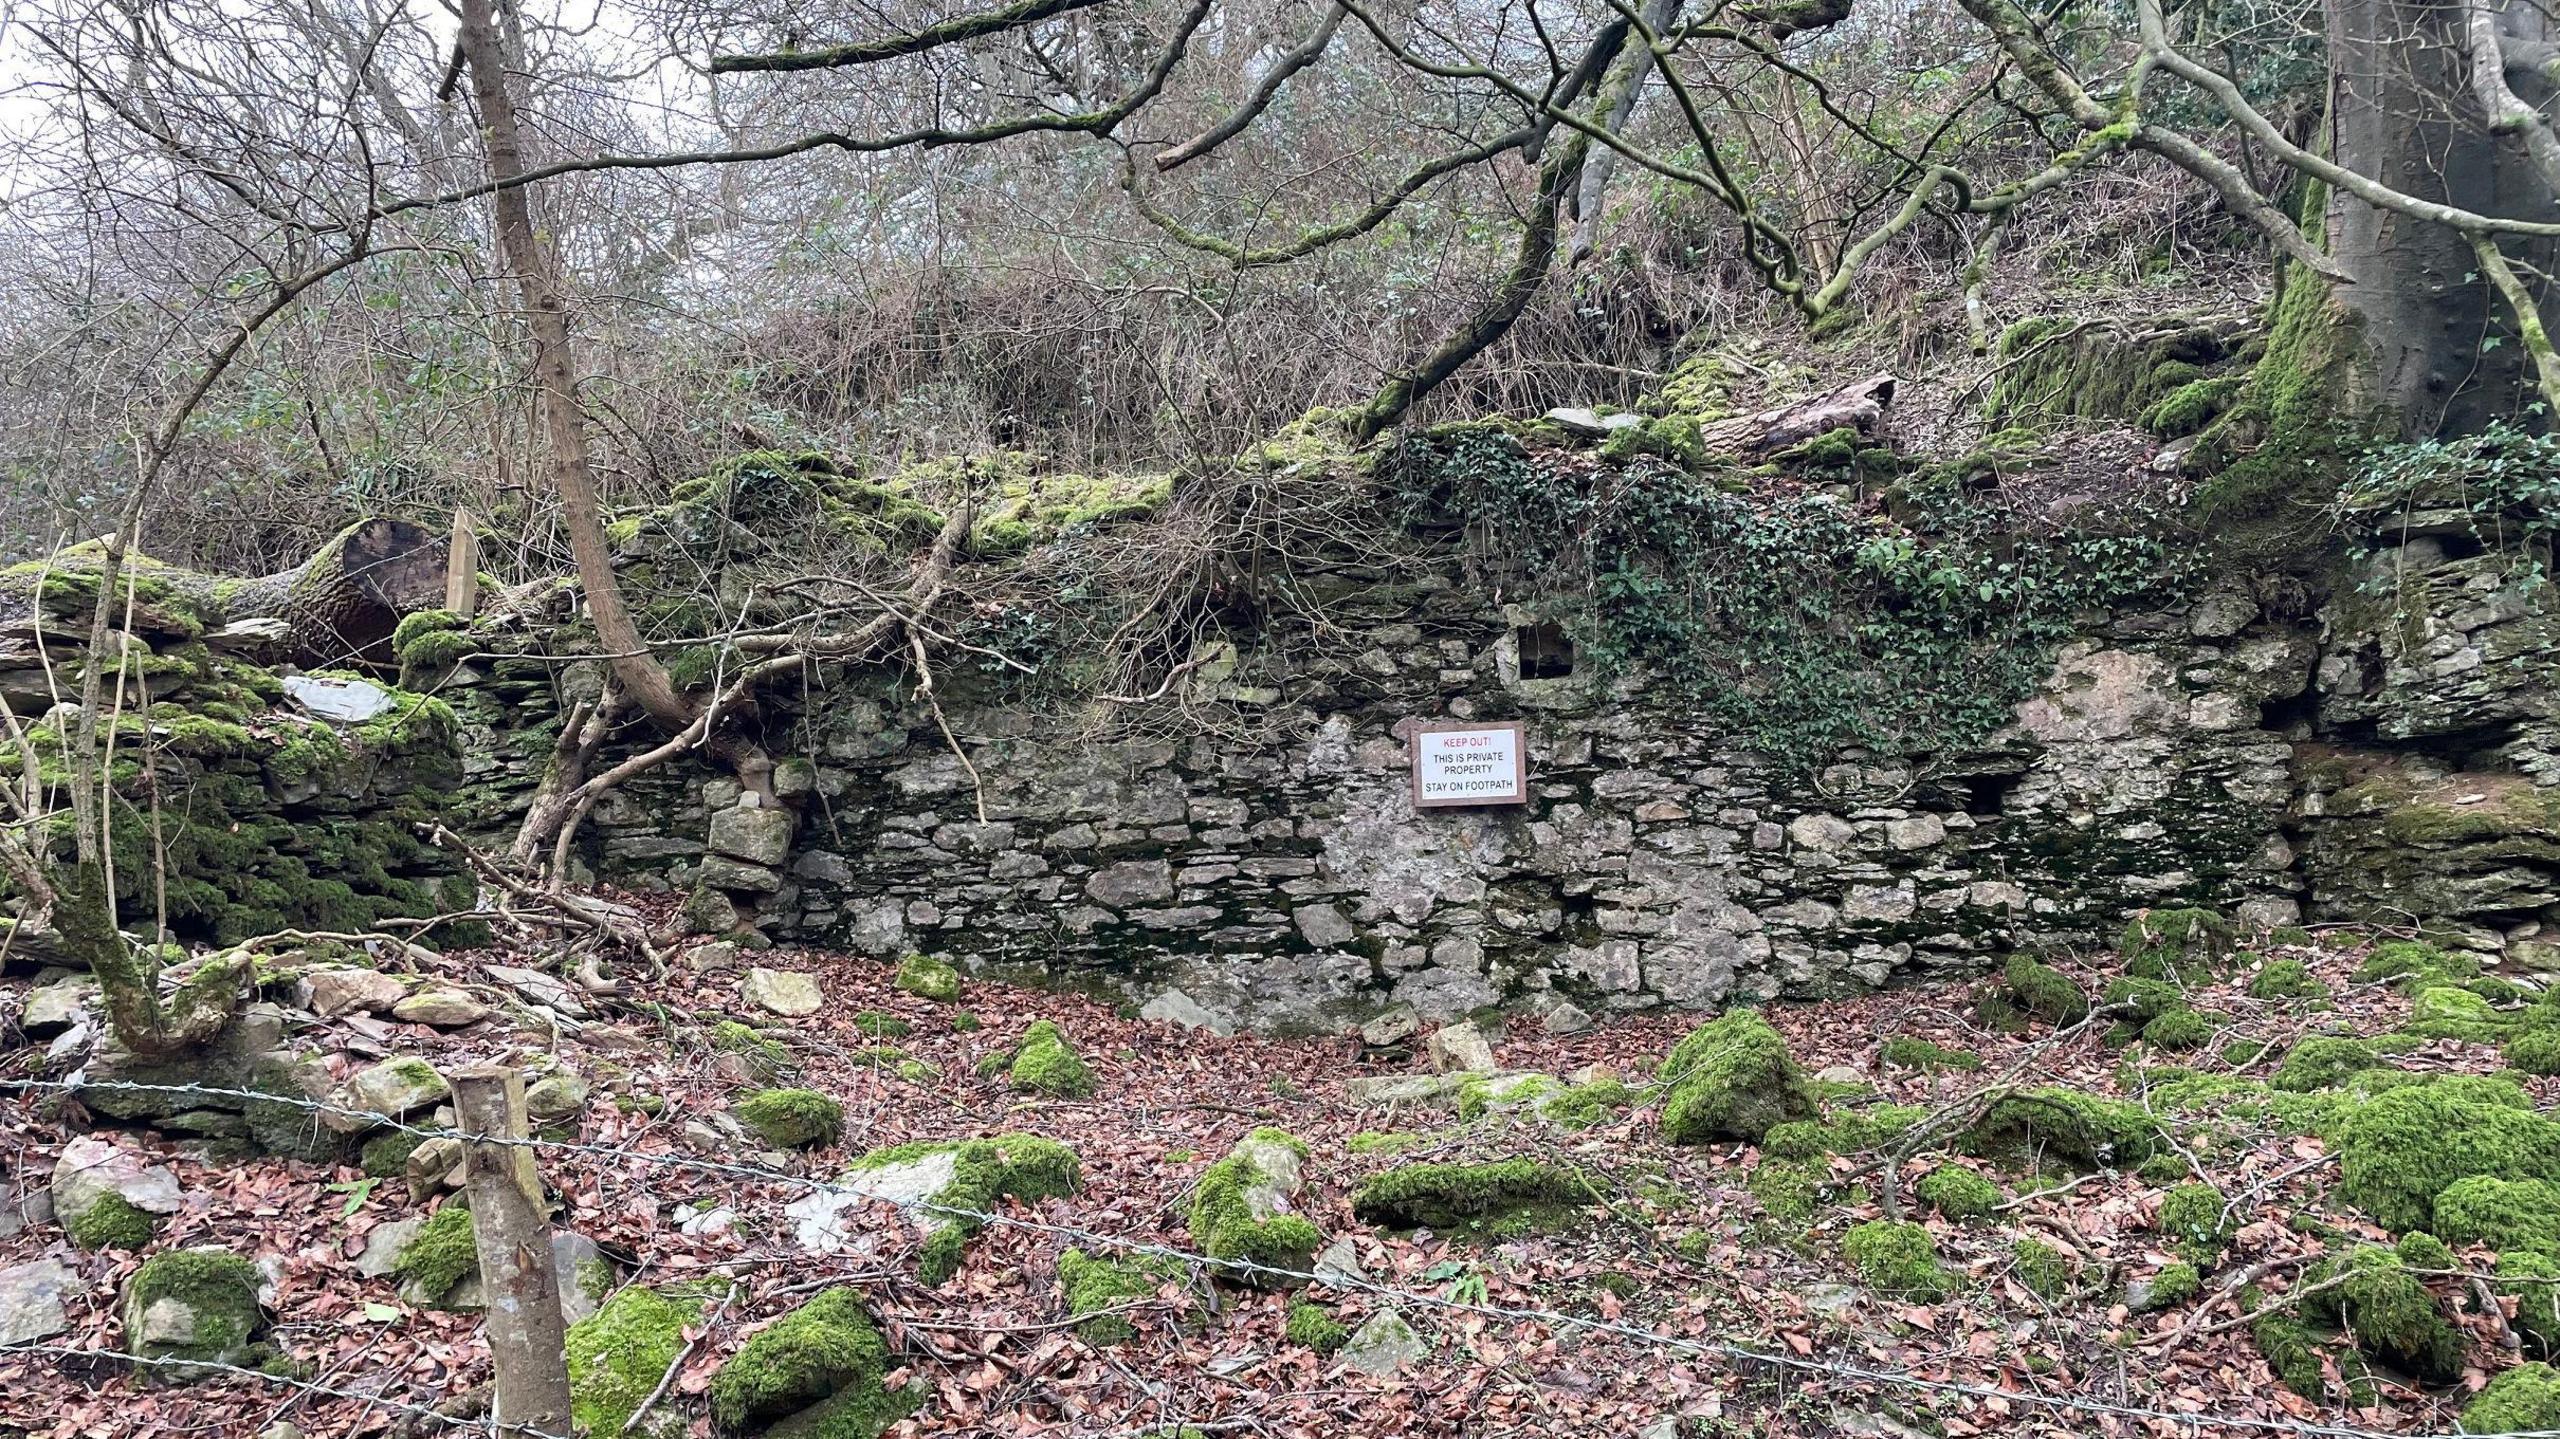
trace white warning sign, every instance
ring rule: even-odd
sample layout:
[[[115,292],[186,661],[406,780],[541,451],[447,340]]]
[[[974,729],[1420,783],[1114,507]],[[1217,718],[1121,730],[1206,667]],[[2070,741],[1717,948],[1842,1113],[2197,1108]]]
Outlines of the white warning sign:
[[[1417,808],[1527,803],[1524,731],[1519,724],[1472,725],[1428,725],[1416,727],[1410,735],[1414,802]]]

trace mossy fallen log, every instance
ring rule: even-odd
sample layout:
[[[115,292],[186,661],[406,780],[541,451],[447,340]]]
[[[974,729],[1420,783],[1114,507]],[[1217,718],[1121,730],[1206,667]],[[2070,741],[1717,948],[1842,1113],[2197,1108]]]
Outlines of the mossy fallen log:
[[[160,637],[201,638],[228,630],[254,638],[262,658],[309,667],[355,662],[388,663],[391,637],[403,615],[438,604],[444,589],[448,542],[444,534],[405,520],[378,517],[350,524],[295,567],[264,576],[222,576],[176,566],[139,554],[127,556],[110,609],[115,629]],[[59,647],[84,635],[104,569],[102,544],[92,541],[0,571],[0,620],[17,633]],[[260,620],[279,621],[282,628],[254,626]]]

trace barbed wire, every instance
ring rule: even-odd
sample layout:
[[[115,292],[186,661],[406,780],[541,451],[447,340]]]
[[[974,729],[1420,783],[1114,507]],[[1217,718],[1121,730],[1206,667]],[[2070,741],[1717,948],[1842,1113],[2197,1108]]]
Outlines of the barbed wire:
[[[0,1359],[21,1355],[40,1355],[63,1359],[91,1359],[138,1367],[169,1370],[194,1375],[208,1371],[331,1398],[348,1400],[434,1422],[449,1429],[504,1430],[510,1439],[576,1439],[522,1424],[508,1424],[493,1415],[466,1417],[448,1414],[432,1407],[215,1360],[136,1355],[120,1350],[96,1349],[31,1341],[0,1346]]]
[[[2560,1439],[2560,1429],[2412,1432],[2246,1415],[2173,1411],[2070,1394],[2019,1390],[1765,1348],[1721,1338],[1691,1338],[1614,1320],[1400,1288],[1340,1269],[1302,1270],[1241,1258],[1222,1258],[1149,1239],[922,1199],[893,1198],[859,1186],[734,1161],[576,1141],[480,1134],[447,1127],[420,1127],[381,1113],[303,1097],[213,1086],[144,1084],[128,1081],[0,1079],[0,1090],[75,1093],[85,1090],[194,1095],[250,1101],[365,1120],[367,1125],[421,1137],[574,1154],[729,1178],[795,1186],[989,1227],[1063,1238],[1131,1255],[1181,1262],[1216,1273],[1256,1276],[1366,1293],[1396,1304],[1601,1334],[1700,1356],[1776,1368],[1853,1383],[2173,1425],[2192,1434],[2239,1430],[2316,1439]]]

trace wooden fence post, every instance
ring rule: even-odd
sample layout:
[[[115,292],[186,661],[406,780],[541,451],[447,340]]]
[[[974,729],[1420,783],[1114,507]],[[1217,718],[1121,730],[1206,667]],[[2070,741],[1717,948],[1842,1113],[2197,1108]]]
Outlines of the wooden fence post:
[[[455,1073],[452,1086],[460,1128],[467,1137],[464,1141],[464,1169],[485,1304],[484,1321],[496,1369],[492,1412],[502,1439],[563,1439],[571,1433],[571,1406],[565,1348],[565,1331],[543,1187],[530,1149],[521,1143],[528,1131],[523,1079],[507,1066],[480,1066]]]
[[[479,599],[478,570],[481,552],[474,520],[469,509],[456,507],[449,546],[444,609],[467,620],[475,615]]]

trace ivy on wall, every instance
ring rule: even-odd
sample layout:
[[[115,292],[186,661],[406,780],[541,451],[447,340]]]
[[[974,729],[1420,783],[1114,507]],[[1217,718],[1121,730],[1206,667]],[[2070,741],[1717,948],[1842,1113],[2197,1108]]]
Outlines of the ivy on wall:
[[[2182,553],[2152,534],[2015,534],[1952,468],[1906,479],[1896,518],[1817,483],[1755,492],[1736,470],[1692,472],[1650,457],[1588,469],[1577,456],[1537,456],[1506,431],[1462,428],[1409,440],[1386,474],[1408,524],[1470,524],[1491,563],[1571,627],[1578,647],[1607,682],[1634,673],[1788,771],[1809,772],[1851,750],[1912,757],[1978,746],[2048,674],[2059,643],[2084,630],[2093,611],[2173,599],[2187,579]]]

